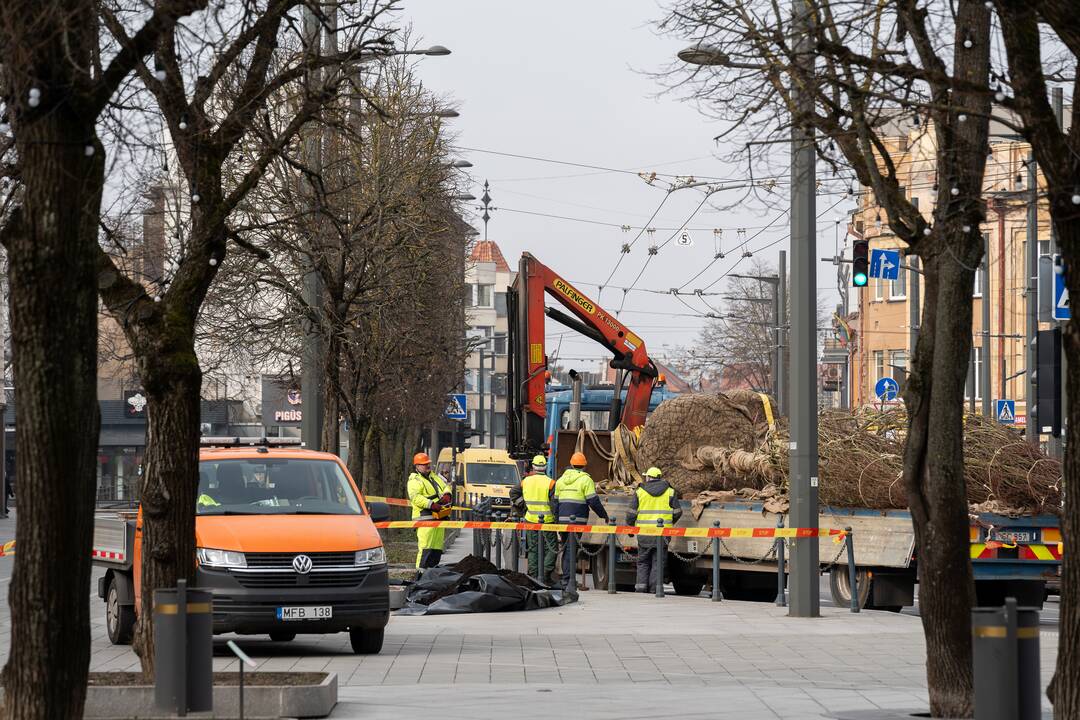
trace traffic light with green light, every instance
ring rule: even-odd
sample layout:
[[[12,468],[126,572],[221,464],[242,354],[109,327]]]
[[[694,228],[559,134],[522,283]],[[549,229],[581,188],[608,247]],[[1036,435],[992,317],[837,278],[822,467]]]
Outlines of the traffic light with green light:
[[[864,287],[868,284],[869,254],[869,244],[867,240],[862,239],[854,240],[853,249],[853,265],[852,282],[854,287]]]

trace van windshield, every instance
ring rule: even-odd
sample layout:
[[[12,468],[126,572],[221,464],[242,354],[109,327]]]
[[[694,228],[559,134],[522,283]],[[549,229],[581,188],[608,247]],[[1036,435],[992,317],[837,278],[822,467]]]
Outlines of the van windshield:
[[[197,510],[198,515],[253,514],[306,514],[361,515],[363,510],[350,483],[338,464],[329,460],[285,459],[254,459],[201,460]]]
[[[518,485],[520,480],[516,465],[501,463],[466,463],[466,480],[469,484],[486,485],[492,484],[505,485]]]

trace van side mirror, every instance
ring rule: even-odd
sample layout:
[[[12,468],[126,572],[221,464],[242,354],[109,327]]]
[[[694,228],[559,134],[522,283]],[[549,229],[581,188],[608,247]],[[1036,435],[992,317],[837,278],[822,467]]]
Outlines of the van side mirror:
[[[375,501],[370,501],[367,503],[372,522],[385,522],[390,520],[390,514],[389,507],[385,502]]]

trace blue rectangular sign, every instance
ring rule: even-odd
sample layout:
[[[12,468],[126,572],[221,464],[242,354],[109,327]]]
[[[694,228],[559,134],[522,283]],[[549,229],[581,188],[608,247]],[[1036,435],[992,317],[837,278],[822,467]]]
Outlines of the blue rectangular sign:
[[[869,271],[869,276],[889,280],[898,280],[900,264],[900,250],[876,249],[871,250],[871,259]]]
[[[1003,399],[999,399],[995,401],[996,407],[995,412],[998,422],[1002,424],[1016,424],[1015,404],[1015,400]]]
[[[465,420],[468,418],[466,396],[465,394],[450,394],[448,397],[447,406],[445,412],[445,418],[452,420]]]
[[[1054,285],[1054,299],[1053,316],[1055,320],[1062,321],[1071,319],[1071,308],[1068,289],[1065,283],[1065,276],[1064,272],[1065,268],[1060,256],[1055,256],[1054,269],[1055,278]]]

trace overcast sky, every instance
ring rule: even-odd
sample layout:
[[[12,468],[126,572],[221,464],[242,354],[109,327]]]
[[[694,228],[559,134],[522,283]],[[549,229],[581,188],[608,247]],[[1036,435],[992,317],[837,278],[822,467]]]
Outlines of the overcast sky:
[[[676,175],[700,178],[747,178],[746,162],[736,165],[718,159],[733,149],[713,143],[718,128],[689,103],[671,95],[657,96],[663,87],[647,73],[661,70],[686,43],[656,35],[655,26],[663,11],[656,0],[549,0],[543,3],[485,0],[403,0],[402,16],[425,43],[449,46],[453,55],[424,59],[418,73],[432,91],[450,97],[462,116],[452,121],[462,158],[472,161],[470,192],[480,198],[484,179],[490,181],[493,210],[488,230],[513,267],[524,250],[532,253],[597,300],[597,284],[605,283],[615,267],[623,243],[633,242],[641,227],[656,227],[655,234],[642,233],[599,298],[600,305],[614,312],[623,304],[624,286],[663,292],[671,288],[725,290],[724,272],[747,272],[750,261],[734,250],[741,245],[775,265],[777,250],[788,249],[785,186],[780,186],[774,207],[755,201],[733,210],[714,209],[741,196],[738,191],[716,195],[704,205],[701,191],[686,189],[667,194],[664,183],[648,184],[635,173],[656,171],[662,181]],[[676,346],[692,343],[710,307],[723,310],[720,297],[680,297],[636,290],[627,293],[621,319],[644,338],[652,353],[661,357]],[[606,352],[591,341],[550,322],[549,355],[561,344],[562,358],[607,357]],[[819,197],[819,257],[833,255],[836,218],[846,206],[824,213],[838,198]],[[829,307],[838,302],[834,267],[820,264],[818,286]],[[628,171],[613,172],[495,154],[504,153]],[[714,228],[722,230],[720,249],[731,253],[717,261]],[[674,236],[647,264],[649,245],[661,245]],[[679,245],[682,227],[686,227],[693,245]],[[483,233],[478,209],[467,219]]]

